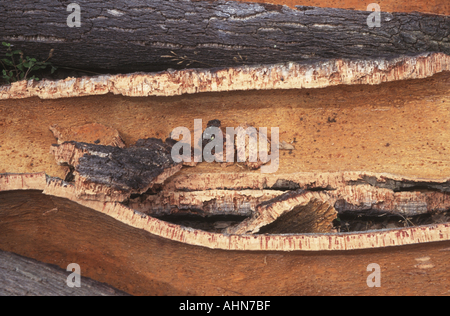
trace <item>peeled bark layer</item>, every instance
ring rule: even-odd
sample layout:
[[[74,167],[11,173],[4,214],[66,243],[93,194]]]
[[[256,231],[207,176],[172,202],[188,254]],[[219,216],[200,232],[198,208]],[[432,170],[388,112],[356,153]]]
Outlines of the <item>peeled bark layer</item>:
[[[389,189],[395,191],[411,191],[416,188],[426,189],[444,192],[450,192],[450,178],[446,177],[436,178],[430,178],[408,177],[394,174],[384,173],[378,173],[362,171],[347,171],[343,172],[298,172],[288,173],[262,174],[258,172],[246,173],[210,173],[180,174],[168,180],[164,186],[166,190],[184,191],[189,190],[194,191],[224,189],[232,190],[255,189],[292,190],[300,189],[311,190],[333,190],[347,186],[365,185],[369,185],[375,188],[380,188]]]
[[[174,70],[152,73],[140,73],[97,76],[93,77],[69,78],[63,80],[21,81],[0,87],[0,100],[26,98],[36,96],[42,99],[53,99],[113,93],[128,96],[170,96],[203,92],[282,89],[318,88],[337,85],[368,84],[373,85],[391,81],[426,78],[440,72],[450,70],[450,56],[442,53],[426,53],[413,56],[403,56],[392,59],[380,58],[373,58],[353,60],[345,59],[330,59],[317,62],[301,63],[292,62],[281,64],[230,67],[226,68]]]
[[[408,216],[437,212],[443,212],[450,209],[450,193],[443,188],[442,192],[426,189],[419,189],[401,192],[396,192],[391,189],[381,188],[368,185],[352,185],[341,188],[334,191],[328,191],[330,198],[334,200],[334,205],[339,211],[366,214],[392,214],[390,215],[398,214]],[[430,187],[434,186],[430,183]]]
[[[153,216],[184,214],[193,214],[208,217],[216,215],[228,215],[251,216],[257,205],[269,199],[271,199],[284,193],[283,191],[271,190],[212,190],[185,192],[163,190],[155,195],[149,195],[131,199],[127,206],[137,211]]]
[[[345,250],[384,247],[437,241],[450,240],[450,223],[365,232],[361,233],[303,234],[273,235],[231,235],[207,232],[188,228],[158,220],[119,203],[115,202],[104,202],[77,198],[75,186],[56,179],[51,178],[42,173],[36,174],[0,175],[0,191],[31,189],[44,190],[44,194],[65,198],[110,216],[130,226],[145,230],[155,235],[188,244],[227,250],[275,250],[282,251],[305,250],[313,251],[326,250]],[[324,194],[320,192],[306,192],[312,197],[324,199]],[[345,173],[340,175],[342,179],[346,177]],[[276,213],[280,209],[273,208]]]
[[[237,226],[227,228],[222,232],[238,234],[258,233],[261,227],[271,225],[276,221],[282,221],[282,217],[299,207],[304,207],[313,200],[322,201],[319,203],[328,203],[341,214],[348,214],[370,216],[378,216],[393,215],[409,217],[424,214],[436,214],[450,210],[450,193],[446,191],[445,185],[429,182],[427,187],[422,183],[420,188],[407,188],[406,191],[396,192],[397,188],[382,188],[366,184],[350,184],[343,182],[333,187],[322,188],[310,186],[310,189],[320,189],[320,191],[312,192],[302,191],[297,193],[295,182],[291,182],[291,188],[286,186],[281,190],[259,190],[255,189],[249,190],[230,189],[226,190],[180,191],[173,191],[164,187],[157,195],[146,195],[130,200],[127,206],[135,210],[151,216],[176,215],[198,215],[204,217],[208,217],[216,215],[228,215],[245,216],[249,217]],[[300,232],[304,233],[311,232],[309,228],[302,231],[300,225],[288,233]],[[330,224],[334,218],[328,218],[326,223]],[[431,188],[440,186],[441,191]],[[331,226],[327,228],[327,232],[331,232]],[[324,227],[323,230],[315,232],[326,232]]]

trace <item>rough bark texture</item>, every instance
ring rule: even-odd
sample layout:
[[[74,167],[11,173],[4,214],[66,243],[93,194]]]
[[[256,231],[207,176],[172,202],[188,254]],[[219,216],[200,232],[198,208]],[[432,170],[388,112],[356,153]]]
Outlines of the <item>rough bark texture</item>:
[[[426,53],[413,56],[403,56],[388,60],[384,58],[351,60],[345,59],[333,59],[319,62],[297,63],[291,62],[282,64],[233,67],[221,69],[203,69],[172,70],[155,73],[142,73],[111,75],[104,75],[92,77],[74,78],[69,77],[63,80],[21,81],[0,87],[0,99],[9,99],[26,98],[36,96],[43,99],[52,99],[113,93],[128,96],[172,96],[189,93],[253,90],[316,88],[332,86],[343,84],[379,84],[385,82],[400,80],[426,78],[443,71],[450,70],[450,56],[440,53]]]
[[[128,198],[132,194],[141,194],[147,191],[156,184],[161,184],[166,179],[181,169],[182,165],[173,161],[171,157],[171,146],[158,139],[153,138],[138,141],[134,147],[122,148],[84,143],[80,143],[72,141],[50,147],[51,151],[55,156],[58,164],[66,165],[73,169],[78,196],[87,199],[94,199],[108,201],[122,201]]]
[[[191,65],[195,67],[228,67],[237,65],[312,60],[334,58],[361,58],[430,52],[450,53],[450,21],[448,16],[436,16],[417,13],[381,13],[381,27],[370,28],[367,24],[367,18],[371,12],[326,8],[320,8],[299,6],[295,9],[279,5],[218,1],[214,2],[178,0],[160,0],[140,2],[121,0],[110,1],[106,8],[104,1],[78,1],[81,8],[81,27],[68,27],[66,21],[70,13],[66,11],[70,1],[44,0],[40,1],[2,2],[0,9],[0,20],[3,24],[0,40],[10,42],[28,54],[34,51],[37,58],[46,59],[50,49],[54,49],[52,60],[53,64],[71,67],[113,69],[117,71],[154,71]]]
[[[332,222],[337,218],[337,213],[333,206],[329,204],[312,198],[306,205],[296,206],[290,211],[283,214],[273,222],[260,228],[258,233],[263,234],[281,234],[286,233],[290,234],[295,233],[327,233],[332,232],[333,226]]]
[[[56,266],[40,262],[30,258],[26,258],[12,253],[0,250],[0,296],[127,296],[129,295],[110,286],[88,278],[81,276],[80,281],[80,287],[75,287],[71,288],[65,283],[71,273],[64,270]]]
[[[450,209],[450,195],[445,189],[445,185],[430,182],[416,189],[406,189],[407,191],[399,192],[389,189],[376,187],[362,184],[356,185],[346,185],[342,183],[335,187],[329,186],[325,189],[318,187],[305,185],[302,180],[302,176],[298,176],[297,180],[290,180],[290,186],[280,186],[280,190],[255,188],[248,190],[233,189],[225,190],[212,189],[188,192],[184,191],[177,191],[166,187],[156,195],[145,195],[131,199],[127,205],[134,210],[153,216],[184,214],[193,214],[205,217],[217,215],[230,215],[251,216],[254,211],[258,209],[259,205],[292,190],[299,188],[321,189],[322,194],[326,194],[328,202],[341,213],[350,212],[354,214],[375,215],[396,215],[412,216],[422,214],[443,212]],[[211,175],[206,175],[202,178],[197,181],[205,181]],[[437,189],[429,189],[433,187],[441,187],[442,193]],[[276,181],[280,184],[284,181]]]
[[[163,190],[155,195],[141,196],[131,200],[127,205],[134,210],[153,216],[184,214],[193,214],[207,217],[217,215],[230,215],[251,216],[257,205],[264,201],[280,195],[285,191],[269,190],[209,190],[186,192]]]

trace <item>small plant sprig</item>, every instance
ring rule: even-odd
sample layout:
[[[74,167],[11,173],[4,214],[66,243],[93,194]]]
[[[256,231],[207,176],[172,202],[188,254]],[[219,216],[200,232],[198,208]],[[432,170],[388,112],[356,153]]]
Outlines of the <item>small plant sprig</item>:
[[[9,83],[24,80],[26,80],[29,74],[34,71],[41,69],[45,69],[49,65],[51,68],[51,74],[58,68],[47,61],[52,57],[53,49],[51,49],[48,58],[44,61],[38,61],[34,58],[31,58],[27,56],[24,58],[23,52],[19,50],[12,50],[10,43],[2,42],[3,46],[7,47],[7,53],[5,54],[7,58],[0,59],[0,63],[1,63],[4,69],[2,71],[2,78],[5,79]],[[40,80],[33,75],[28,79],[33,80]],[[13,57],[18,54],[18,61]]]
[[[175,53],[176,52],[170,51],[172,55],[163,55],[160,57],[167,58],[173,58],[170,60],[178,63],[176,64],[181,64],[184,62],[186,63],[185,67],[189,67],[191,64],[196,63],[202,64],[205,65],[212,67],[212,65],[196,60],[190,58],[186,56],[180,56]]]

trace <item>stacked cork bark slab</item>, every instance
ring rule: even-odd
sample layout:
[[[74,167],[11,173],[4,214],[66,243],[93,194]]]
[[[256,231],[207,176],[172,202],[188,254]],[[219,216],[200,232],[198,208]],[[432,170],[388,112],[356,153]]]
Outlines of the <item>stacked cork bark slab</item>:
[[[7,185],[18,190],[0,192],[0,200],[3,208],[0,214],[0,225],[4,238],[0,239],[0,245],[3,250],[10,251],[56,265],[64,269],[71,263],[79,263],[82,275],[111,285],[130,294],[145,295],[334,295],[340,294],[367,295],[407,295],[415,294],[448,295],[447,283],[449,241],[360,250],[329,252],[232,251],[195,246],[160,237],[131,225],[150,220],[123,207],[112,209],[106,204],[103,211],[96,211],[92,202],[86,207],[68,200],[71,191],[70,186],[49,188],[56,183],[50,179],[47,184],[45,174],[2,176],[1,187]],[[381,288],[369,288],[366,283],[368,275],[367,266],[372,263],[380,264],[382,280]],[[46,189],[67,194],[65,198],[40,193]],[[414,231],[398,231],[398,237],[403,238]],[[261,238],[260,243],[271,246],[271,238]],[[352,234],[343,234],[348,236],[348,244],[352,242]],[[319,245],[321,237],[317,239],[310,244]],[[129,217],[126,223],[115,219]],[[186,230],[184,234],[194,234],[193,230]]]
[[[409,275],[420,276],[426,274],[438,281],[449,266],[444,259],[450,240],[450,223],[362,232],[338,233],[329,225],[340,211],[378,215],[399,214],[405,217],[447,211],[450,205],[450,166],[447,152],[450,144],[450,70],[448,17],[415,13],[382,13],[383,27],[366,30],[367,12],[305,7],[289,8],[277,5],[215,2],[155,1],[144,10],[125,1],[105,10],[100,3],[81,1],[89,15],[80,29],[67,30],[51,0],[38,5],[50,8],[45,21],[29,7],[23,12],[39,22],[45,37],[24,25],[22,35],[7,27],[1,39],[25,49],[55,50],[54,63],[113,69],[122,64],[136,72],[57,80],[24,81],[0,87],[0,186],[2,228],[1,248],[65,267],[69,260],[85,262],[89,276],[132,294],[275,294],[259,276],[265,275],[271,280],[284,279],[283,264],[295,265],[300,257],[311,262],[322,273],[330,268],[352,274],[344,259],[354,253],[354,266],[364,274],[367,264],[379,259],[385,267],[394,260]],[[209,120],[218,119],[226,126],[280,127],[280,166],[275,174],[265,174],[235,163],[227,167],[205,162],[189,167],[162,159],[148,176],[140,168],[128,169],[126,160],[113,158],[127,151],[133,158],[140,139],[167,139],[175,127],[185,126],[192,130],[194,119],[203,119],[203,130]],[[155,218],[171,215],[222,216],[235,215],[247,218],[216,233],[179,225]],[[132,26],[135,13],[144,19],[142,12],[162,15],[161,28],[177,34],[163,42],[157,30],[145,34]],[[318,288],[304,288],[289,279],[278,294],[311,294],[328,287],[324,278]],[[202,32],[193,48],[182,41],[192,38],[191,22],[198,19],[199,11],[203,16]],[[201,275],[210,281],[218,269],[229,272],[232,288],[220,281],[200,283],[193,279]],[[124,168],[106,182],[98,181],[104,164],[116,164]],[[148,181],[137,187],[125,180],[128,174],[144,174]],[[405,280],[405,273],[389,274],[394,285],[383,290],[385,294],[396,294],[394,281]],[[237,272],[230,271],[213,257],[235,259]],[[267,268],[273,257],[277,262],[268,273],[258,270],[259,277],[247,277],[254,267]],[[98,48],[98,41],[112,38],[129,40],[124,46],[111,41]],[[255,33],[258,44],[269,35],[270,41],[260,47],[244,37]],[[96,161],[96,170],[82,169],[80,160]],[[2,9],[17,14],[14,3],[1,4]],[[137,258],[125,272],[122,258]],[[353,49],[332,41],[346,38]],[[75,50],[87,55],[73,63]],[[87,144],[78,133],[88,133],[93,128]],[[367,294],[364,276],[358,291]],[[344,292],[354,293],[355,278]],[[442,295],[443,286],[426,291]],[[313,280],[303,272],[301,285]],[[162,140],[158,146],[167,155],[168,149]],[[336,263],[335,268],[323,263],[323,258]],[[77,247],[71,248],[70,236],[75,236]],[[241,24],[243,37],[234,36]],[[312,45],[301,46],[309,35]],[[192,293],[181,287],[192,283]],[[253,32],[252,22],[263,23]],[[408,269],[402,264],[418,261]],[[123,277],[110,274],[118,269]],[[170,273],[177,270],[178,282]],[[410,285],[422,282],[418,276]],[[221,42],[205,41],[221,37]],[[142,57],[130,68],[136,56]],[[109,27],[120,22],[120,29]],[[128,31],[128,37],[116,36]],[[339,21],[349,18],[349,25]],[[344,285],[344,279],[333,277]]]

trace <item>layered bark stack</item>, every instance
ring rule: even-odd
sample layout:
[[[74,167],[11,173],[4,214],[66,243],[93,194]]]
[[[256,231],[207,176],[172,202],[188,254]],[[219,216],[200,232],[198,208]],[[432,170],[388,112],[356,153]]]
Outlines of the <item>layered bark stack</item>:
[[[166,142],[153,138],[139,140],[134,146],[123,148],[70,141],[52,146],[51,150],[59,164],[69,166],[67,180],[74,180],[77,198],[103,202],[121,202],[141,213],[159,217],[170,215],[194,215],[206,218],[216,216],[244,216],[248,218],[236,225],[224,228],[222,232],[228,234],[256,234],[317,233],[334,232],[333,223],[339,213],[350,213],[362,215],[391,215],[410,216],[447,211],[450,207],[450,181],[442,182],[407,180],[390,175],[385,176],[367,173],[321,174],[320,180],[313,174],[292,174],[288,175],[255,173],[245,174],[243,178],[234,173],[200,174],[185,176],[176,174],[182,169],[182,163],[175,163],[171,157],[171,151],[174,141],[168,139]]]

